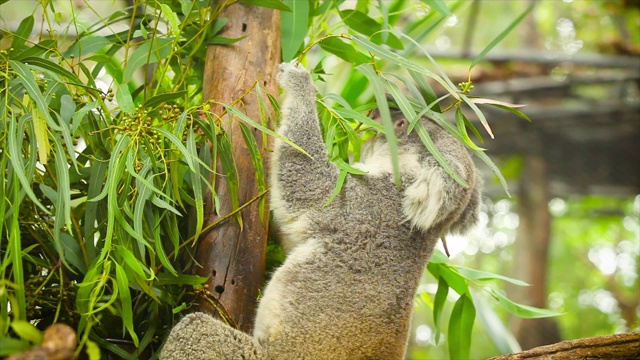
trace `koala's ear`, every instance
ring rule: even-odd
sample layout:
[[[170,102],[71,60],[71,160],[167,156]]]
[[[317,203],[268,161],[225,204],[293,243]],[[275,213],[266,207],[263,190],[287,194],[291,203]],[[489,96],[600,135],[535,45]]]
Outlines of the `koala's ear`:
[[[406,218],[411,224],[412,228],[416,228],[426,232],[436,223],[442,220],[446,214],[447,209],[443,209],[443,205],[446,196],[445,192],[447,184],[443,175],[443,171],[438,167],[431,165],[421,169],[413,183],[407,187],[404,193],[403,206],[403,212]]]
[[[381,114],[380,116],[380,112],[378,108],[376,108],[372,110],[371,111],[369,114],[369,117],[372,119],[377,121],[380,120]]]

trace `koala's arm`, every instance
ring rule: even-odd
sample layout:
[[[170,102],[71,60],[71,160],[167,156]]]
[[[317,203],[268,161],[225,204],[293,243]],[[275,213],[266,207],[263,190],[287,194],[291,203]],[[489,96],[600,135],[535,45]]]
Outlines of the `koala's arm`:
[[[442,154],[448,163],[467,183],[468,187],[462,186],[451,177],[432,156],[428,157],[415,182],[406,189],[403,204],[403,211],[412,225],[425,231],[430,231],[437,227],[438,235],[442,236],[447,231],[464,233],[477,222],[480,203],[480,196],[482,185],[482,181],[470,157],[462,144],[436,125],[430,124],[428,129],[435,145]]]
[[[277,201],[283,201],[287,211],[291,211],[295,217],[297,212],[323,203],[335,185],[338,173],[336,166],[329,162],[322,136],[315,101],[317,91],[308,71],[296,63],[281,63],[277,81],[284,91],[284,98],[281,110],[282,117],[278,133],[303,148],[311,156],[307,155],[278,139],[275,140],[271,179],[274,193],[272,197]]]
[[[261,360],[266,359],[265,353],[255,339],[244,333],[234,329],[204,313],[194,313],[186,316],[173,328],[160,354],[160,360],[241,360]]]

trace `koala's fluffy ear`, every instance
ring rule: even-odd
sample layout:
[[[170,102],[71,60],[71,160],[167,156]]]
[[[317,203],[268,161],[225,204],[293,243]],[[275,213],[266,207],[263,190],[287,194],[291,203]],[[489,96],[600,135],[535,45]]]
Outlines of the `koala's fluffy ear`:
[[[403,203],[403,212],[407,219],[411,224],[412,228],[416,228],[422,231],[426,232],[437,222],[441,220],[441,210],[444,200],[445,182],[439,169],[431,166],[429,166],[421,171],[412,184],[405,189]]]
[[[403,211],[407,219],[413,227],[426,232],[431,230],[433,226],[440,224],[449,228],[450,232],[462,233],[467,231],[477,222],[480,203],[480,193],[483,182],[474,169],[472,161],[467,156],[467,161],[460,162],[449,161],[453,167],[469,184],[470,188],[464,188],[442,169],[434,158],[428,158],[419,174],[411,185],[405,189],[403,203]],[[448,160],[463,158],[462,152],[454,157],[450,155]]]

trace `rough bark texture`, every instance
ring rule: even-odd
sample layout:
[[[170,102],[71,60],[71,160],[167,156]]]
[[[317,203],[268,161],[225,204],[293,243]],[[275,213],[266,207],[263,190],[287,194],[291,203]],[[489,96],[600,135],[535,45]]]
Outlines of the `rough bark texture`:
[[[248,332],[252,329],[258,294],[264,279],[264,268],[268,221],[268,211],[260,215],[257,201],[242,210],[243,228],[232,217],[201,236],[196,259],[201,266],[196,270],[199,275],[211,277],[205,286],[217,299],[241,330]],[[204,97],[218,102],[231,103],[243,96],[257,81],[264,90],[277,95],[275,76],[280,58],[280,16],[278,11],[262,7],[234,3],[223,10],[219,17],[230,19],[220,35],[231,38],[247,37],[237,43],[225,46],[215,45],[208,48],[205,70]],[[221,120],[226,133],[231,137],[233,154],[239,177],[239,202],[241,206],[258,195],[254,168],[237,121],[224,116]],[[222,176],[217,176],[215,190],[220,199],[220,213],[216,213],[209,196],[205,205],[206,222],[211,223],[232,212],[227,185]],[[259,122],[260,116],[257,97],[250,93],[234,106],[244,110],[249,117]],[[206,297],[200,297],[199,302],[201,310],[216,315],[217,310]],[[262,133],[253,129],[254,136],[262,150],[269,145],[263,143]],[[223,109],[219,106],[212,106],[213,113],[221,114]]]
[[[526,287],[510,287],[515,301],[540,308],[546,307],[547,287],[547,274],[548,252],[550,241],[551,215],[548,208],[550,198],[549,193],[547,161],[544,157],[535,153],[524,156],[523,172],[520,177],[518,193],[518,210],[520,222],[518,229],[517,247],[514,264],[516,273],[515,277],[527,282],[532,286]],[[558,326],[554,319],[523,319],[517,318],[512,321],[514,334],[524,350],[538,346],[556,343],[561,340]],[[533,148],[538,143],[534,139]]]
[[[546,360],[557,359],[579,359],[583,360],[602,359],[610,360],[623,359],[640,359],[640,332],[619,334],[564,341],[555,344],[539,347],[523,352],[495,357],[489,360],[510,360],[533,359],[542,359]]]

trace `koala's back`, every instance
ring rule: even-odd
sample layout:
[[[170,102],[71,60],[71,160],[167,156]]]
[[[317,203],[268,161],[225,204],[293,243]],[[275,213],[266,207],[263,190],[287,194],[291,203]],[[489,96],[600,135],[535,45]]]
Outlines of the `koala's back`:
[[[402,193],[393,184],[389,177],[349,176],[341,193],[327,206],[310,209],[306,217],[310,238],[292,250],[283,266],[277,270],[265,291],[259,308],[255,333],[256,338],[265,345],[270,360],[290,359],[293,352],[297,359],[402,359],[406,345],[415,292],[431,248],[423,234],[413,233],[404,219],[401,203]]]

